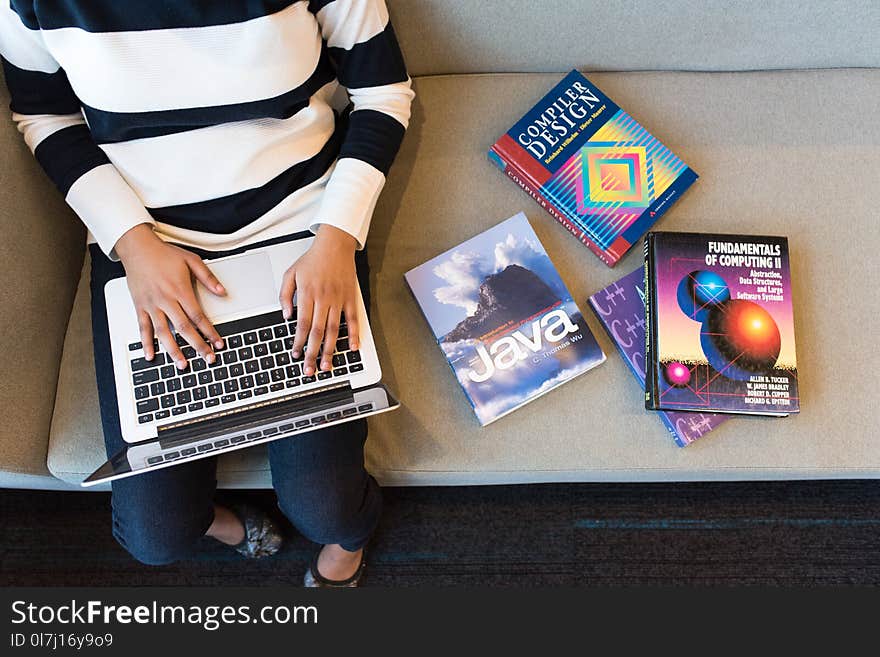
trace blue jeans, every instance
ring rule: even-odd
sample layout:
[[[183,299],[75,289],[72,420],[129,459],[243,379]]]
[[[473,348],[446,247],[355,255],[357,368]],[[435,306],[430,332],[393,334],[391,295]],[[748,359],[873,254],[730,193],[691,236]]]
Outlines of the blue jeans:
[[[378,485],[364,468],[364,446],[367,435],[367,422],[362,419],[271,442],[268,447],[273,486],[282,512],[306,538],[321,544],[340,544],[349,551],[355,551],[365,544],[377,525],[381,509],[381,493]],[[163,565],[191,556],[197,543],[213,522],[216,485],[216,458],[208,458],[112,482],[113,535],[133,557],[146,564]],[[103,289],[107,281],[125,275],[121,263],[110,261],[96,245],[91,245],[91,290],[95,364],[105,444],[108,455],[112,456],[122,450],[125,444],[121,435]],[[366,306],[369,307],[369,271],[365,250],[356,254],[357,271]],[[210,253],[192,249],[202,257],[219,257],[239,252],[244,249]],[[302,234],[260,243],[264,245],[302,236]]]

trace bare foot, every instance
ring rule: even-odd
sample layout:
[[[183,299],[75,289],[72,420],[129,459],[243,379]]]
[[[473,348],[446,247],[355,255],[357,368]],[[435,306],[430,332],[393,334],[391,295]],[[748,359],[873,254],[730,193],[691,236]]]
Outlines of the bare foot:
[[[214,505],[215,514],[214,521],[205,534],[227,545],[236,545],[242,541],[245,537],[245,530],[241,522],[233,512],[225,507]]]
[[[318,572],[326,579],[337,581],[346,580],[355,574],[360,564],[363,548],[351,553],[337,544],[329,544],[324,546],[319,554],[317,564]]]

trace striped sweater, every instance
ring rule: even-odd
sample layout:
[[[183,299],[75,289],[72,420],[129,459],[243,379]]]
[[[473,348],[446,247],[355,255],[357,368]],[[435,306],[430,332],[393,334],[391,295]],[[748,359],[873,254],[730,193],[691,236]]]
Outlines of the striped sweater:
[[[37,159],[105,253],[112,257],[115,243],[131,227],[148,221],[162,239],[218,250],[331,224],[354,236],[362,249],[375,204],[407,126],[413,91],[383,0],[12,0],[0,8],[0,51],[14,119]]]

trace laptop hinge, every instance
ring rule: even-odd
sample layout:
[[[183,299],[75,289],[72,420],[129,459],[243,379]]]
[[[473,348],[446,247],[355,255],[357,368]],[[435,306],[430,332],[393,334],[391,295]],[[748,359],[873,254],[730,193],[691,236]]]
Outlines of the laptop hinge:
[[[272,420],[292,418],[307,413],[337,406],[354,400],[353,390],[347,381],[332,387],[275,398],[220,412],[187,420],[158,428],[158,438],[162,448],[172,447],[180,444],[222,435],[236,431],[261,426]]]

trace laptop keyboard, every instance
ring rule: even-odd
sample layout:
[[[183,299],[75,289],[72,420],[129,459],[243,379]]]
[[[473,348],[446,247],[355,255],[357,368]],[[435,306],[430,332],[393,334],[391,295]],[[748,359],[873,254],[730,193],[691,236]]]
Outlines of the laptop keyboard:
[[[221,408],[225,405],[284,390],[290,390],[319,381],[326,381],[363,371],[360,352],[349,349],[347,322],[342,317],[331,371],[318,371],[315,375],[305,376],[302,370],[303,356],[294,359],[291,352],[296,328],[296,320],[285,321],[279,310],[214,326],[224,340],[224,349],[215,349],[216,361],[210,365],[178,334],[176,339],[189,363],[187,370],[179,370],[154,339],[155,357],[151,362],[142,357],[130,359],[130,363],[138,420],[141,424],[211,408]],[[144,348],[141,341],[128,344],[130,352]]]

